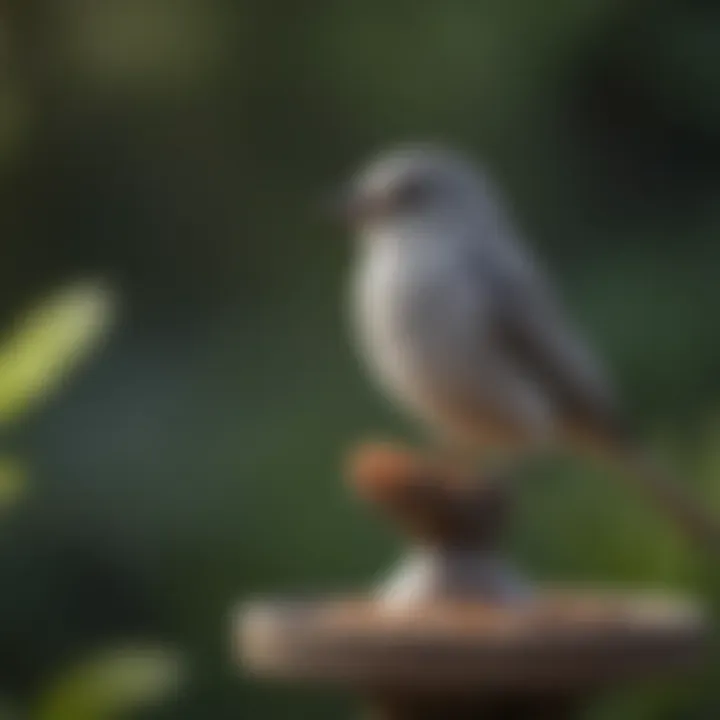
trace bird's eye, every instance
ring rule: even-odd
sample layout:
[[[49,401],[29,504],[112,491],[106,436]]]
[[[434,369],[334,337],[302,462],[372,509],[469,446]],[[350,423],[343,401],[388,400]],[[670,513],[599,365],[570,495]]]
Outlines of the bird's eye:
[[[420,206],[426,202],[432,193],[432,189],[431,185],[426,178],[421,178],[417,177],[408,180],[401,184],[396,190],[393,198],[395,206],[399,209],[411,209]]]

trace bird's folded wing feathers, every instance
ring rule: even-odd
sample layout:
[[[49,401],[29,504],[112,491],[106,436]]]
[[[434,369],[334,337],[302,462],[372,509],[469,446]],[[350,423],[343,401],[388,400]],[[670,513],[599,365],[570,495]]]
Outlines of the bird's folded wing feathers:
[[[599,432],[614,436],[621,433],[620,422],[613,390],[602,369],[577,332],[571,326],[543,277],[535,275],[499,271],[496,267],[495,272],[486,272],[486,281],[490,286],[491,307],[490,312],[493,341],[506,360],[538,385],[561,417],[563,422],[573,424],[586,431]]]

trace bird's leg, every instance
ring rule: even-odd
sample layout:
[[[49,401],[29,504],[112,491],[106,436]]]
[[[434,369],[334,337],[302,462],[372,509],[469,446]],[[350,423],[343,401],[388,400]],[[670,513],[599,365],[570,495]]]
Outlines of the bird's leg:
[[[464,444],[456,442],[446,436],[436,437],[431,439],[431,455],[441,467],[446,468],[453,477],[466,481],[470,481],[478,477],[479,461],[477,453]]]
[[[464,443],[445,436],[433,438],[431,444],[431,453],[440,465],[447,468],[454,476],[465,482],[486,482],[490,483],[505,482],[510,474],[513,464],[513,455],[493,447],[478,447],[477,444]]]

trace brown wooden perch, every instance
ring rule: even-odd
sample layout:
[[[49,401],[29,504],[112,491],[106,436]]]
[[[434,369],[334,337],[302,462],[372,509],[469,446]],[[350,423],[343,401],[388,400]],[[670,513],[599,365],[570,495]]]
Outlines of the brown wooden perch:
[[[691,670],[701,659],[708,627],[701,611],[692,600],[655,593],[621,592],[532,587],[511,567],[501,553],[502,534],[512,505],[507,484],[478,481],[439,461],[390,446],[365,446],[351,458],[349,477],[358,495],[386,514],[409,535],[413,549],[385,583],[365,597],[337,597],[302,602],[276,601],[250,603],[241,610],[235,639],[240,660],[248,671],[258,676],[289,681],[340,683],[367,694],[377,718],[406,718],[410,720],[452,720],[456,718],[502,718],[533,719],[570,717],[594,693],[610,686]]]

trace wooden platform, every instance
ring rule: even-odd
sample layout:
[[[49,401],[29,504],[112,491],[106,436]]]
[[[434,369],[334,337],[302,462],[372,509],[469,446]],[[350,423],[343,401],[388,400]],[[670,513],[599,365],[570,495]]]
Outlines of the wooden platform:
[[[566,691],[676,673],[695,666],[702,655],[707,630],[702,612],[689,601],[662,595],[561,590],[537,593],[533,600],[514,607],[489,606],[478,603],[433,605],[404,612],[390,612],[370,600],[338,599],[292,602],[252,602],[240,611],[235,639],[240,660],[246,670],[258,676],[299,681],[337,682],[363,688],[403,688],[424,691],[539,690]]]

